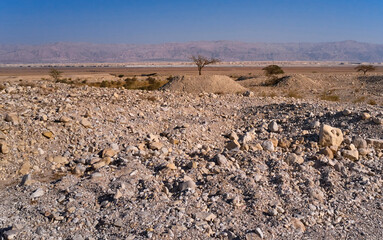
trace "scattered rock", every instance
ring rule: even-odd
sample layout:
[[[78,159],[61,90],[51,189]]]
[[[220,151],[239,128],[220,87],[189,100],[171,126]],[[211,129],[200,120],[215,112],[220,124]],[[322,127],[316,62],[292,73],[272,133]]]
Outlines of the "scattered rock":
[[[264,141],[262,144],[262,148],[267,151],[273,152],[274,150],[274,145],[272,141],[268,140]]]
[[[343,134],[341,130],[337,128],[334,128],[328,125],[322,124],[320,129],[319,138],[319,144],[322,146],[334,146],[339,147],[343,141]]]
[[[236,149],[240,149],[241,147],[240,143],[236,140],[231,140],[233,141],[228,142],[226,146],[225,147],[226,149],[231,150]]]
[[[38,189],[34,191],[31,195],[32,200],[33,199],[38,198],[44,195],[45,193],[45,192],[42,188],[38,188]]]
[[[10,113],[6,114],[4,121],[5,120],[6,122],[10,122],[14,124],[19,124],[20,121],[18,115],[15,113]]]
[[[361,137],[355,137],[353,140],[353,142],[354,146],[358,149],[365,148],[367,148],[367,141],[365,140]]]
[[[334,238],[361,237],[375,239],[381,235],[381,208],[383,143],[381,126],[361,119],[356,113],[368,112],[371,116],[382,118],[380,105],[357,104],[277,97],[247,98],[237,94],[179,93],[168,91],[148,91],[81,86],[36,80],[36,88],[15,84],[15,94],[9,95],[3,90],[0,96],[0,117],[4,119],[7,112],[14,112],[20,117],[18,125],[0,120],[0,144],[6,145],[9,154],[0,153],[0,203],[1,221],[0,239],[10,229],[19,231],[15,239],[142,239],[259,239]],[[343,129],[344,141],[332,131],[319,143],[320,122]],[[52,137],[49,141],[42,136],[43,131],[51,131]],[[87,129],[80,123],[83,118],[90,122]],[[345,109],[353,110],[350,114],[339,114]],[[256,81],[262,82],[266,77],[259,77]],[[6,88],[13,84],[5,82]]]
[[[19,171],[19,172],[21,175],[25,175],[25,174],[29,173],[30,169],[31,169],[31,165],[29,161],[25,161],[27,162],[24,162]]]
[[[291,165],[294,164],[301,164],[305,161],[304,160],[301,156],[299,156],[294,153],[291,153],[287,156],[286,161],[287,163]]]
[[[31,184],[32,182],[32,178],[30,174],[25,174],[27,175],[24,175],[21,181],[20,185],[23,186],[27,186]]]
[[[85,171],[86,171],[86,167],[82,164],[80,163],[78,164],[77,164],[75,168],[74,168],[72,172],[74,172],[72,173],[78,176],[80,176],[84,175]]]
[[[239,139],[239,138],[237,134],[238,133],[232,132],[231,132],[229,136],[229,139],[235,141],[233,140],[238,141]]]
[[[348,109],[344,109],[346,110],[343,110],[342,114],[345,116],[349,116],[352,112],[352,111]]]
[[[191,180],[189,180],[182,182],[180,185],[180,190],[183,191],[190,189],[191,190],[195,190],[196,186],[195,182]]]
[[[69,163],[68,159],[66,157],[62,156],[55,156],[54,158],[53,156],[52,162],[59,164],[65,164]]]
[[[42,133],[43,136],[49,139],[53,138],[53,133],[50,131],[46,131]]]
[[[167,168],[173,170],[177,170],[177,166],[173,163],[168,163],[166,166]]]
[[[247,91],[243,93],[243,96],[248,97],[253,97],[254,96],[254,92],[250,91]]]
[[[371,118],[371,115],[370,114],[366,112],[362,112],[361,114],[361,118],[364,120],[367,120]]]
[[[320,153],[324,155],[330,159],[333,159],[334,157],[333,151],[328,147],[323,148],[320,152]]]
[[[62,116],[59,120],[59,122],[66,123],[70,122],[71,120],[72,119],[66,116]]]
[[[311,129],[316,129],[320,127],[321,125],[320,121],[316,120],[314,121],[312,121],[310,125],[311,127]]]
[[[103,150],[101,156],[102,158],[107,157],[114,157],[117,153],[114,149],[110,148],[107,148]]]
[[[163,144],[160,142],[153,142],[149,144],[149,148],[152,150],[161,150],[162,147],[163,149]]]
[[[265,238],[264,237],[264,235],[262,231],[258,226],[256,229],[256,233],[258,234],[261,239]]]
[[[277,132],[279,131],[279,127],[277,123],[274,121],[272,121],[268,126],[269,131],[273,132]]]
[[[19,231],[15,230],[7,230],[9,231],[5,231],[3,234],[6,240],[10,240],[15,239],[15,238],[17,235]]]
[[[351,160],[354,160],[355,161],[359,159],[359,153],[357,149],[353,149],[349,150],[343,150],[342,153],[343,156]]]
[[[373,122],[378,125],[383,125],[383,118],[375,117],[374,119],[373,117]]]
[[[290,147],[291,143],[292,142],[285,138],[282,139],[281,138],[278,142],[278,146],[282,148],[286,148],[286,149]]]
[[[0,153],[4,154],[8,154],[9,153],[9,149],[6,143],[1,143],[0,141]]]
[[[91,128],[92,127],[92,123],[88,120],[86,118],[82,118],[80,122],[80,124],[86,128]]]
[[[216,161],[217,165],[222,166],[226,166],[228,164],[228,160],[227,159],[224,155],[220,154],[219,154],[215,156],[215,163]]]
[[[293,218],[291,221],[291,223],[292,227],[301,232],[305,232],[306,231],[306,227],[304,225],[299,219]]]
[[[370,139],[366,139],[367,143],[373,146],[374,148],[379,149],[383,149],[383,139],[374,139],[368,138]]]

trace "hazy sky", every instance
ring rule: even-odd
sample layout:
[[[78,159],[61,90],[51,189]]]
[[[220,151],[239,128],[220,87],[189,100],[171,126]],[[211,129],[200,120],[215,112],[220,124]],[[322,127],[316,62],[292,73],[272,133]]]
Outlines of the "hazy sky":
[[[134,43],[147,43],[180,42],[206,40],[235,40],[251,42],[316,42],[352,40],[375,43],[383,43],[383,0],[203,0],[51,0],[0,0],[0,43],[12,43],[37,44],[55,42]]]

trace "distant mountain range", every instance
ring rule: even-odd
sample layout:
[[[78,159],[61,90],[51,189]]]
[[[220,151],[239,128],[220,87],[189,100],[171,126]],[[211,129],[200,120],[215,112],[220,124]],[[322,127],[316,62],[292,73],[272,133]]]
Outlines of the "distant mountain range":
[[[383,44],[375,44],[352,41],[317,43],[253,43],[229,41],[199,41],[197,42],[152,44],[103,44],[62,42],[42,45],[20,45],[0,44],[0,63],[5,64],[50,63],[115,63],[119,62],[188,61],[191,55],[201,54],[210,57],[217,57],[224,61],[342,61],[365,62],[383,62]]]

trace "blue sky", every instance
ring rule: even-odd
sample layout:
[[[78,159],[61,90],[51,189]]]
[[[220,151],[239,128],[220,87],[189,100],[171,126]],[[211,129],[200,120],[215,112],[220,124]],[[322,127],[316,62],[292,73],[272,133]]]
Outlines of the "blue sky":
[[[241,0],[134,0],[0,0],[0,43],[37,44],[56,42],[129,43],[148,43],[181,42],[205,40],[230,40],[252,42],[320,42],[350,40],[374,43],[383,43],[383,0]]]

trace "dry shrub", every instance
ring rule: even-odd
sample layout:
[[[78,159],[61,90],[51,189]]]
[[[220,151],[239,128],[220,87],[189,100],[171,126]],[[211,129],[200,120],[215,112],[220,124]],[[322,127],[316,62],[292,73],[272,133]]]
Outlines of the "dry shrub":
[[[281,80],[282,79],[275,76],[272,76],[270,77],[265,81],[264,86],[274,86],[278,84]]]
[[[22,82],[18,85],[24,87],[32,87],[32,88],[36,87],[36,84],[31,82]]]
[[[166,83],[168,82],[166,81],[160,81],[152,77],[148,77],[145,81],[140,81],[135,77],[131,77],[133,78],[127,78],[123,80],[104,80],[100,82],[89,82],[88,84],[87,80],[75,79],[77,80],[60,79],[55,82],[61,83],[70,84],[74,86],[84,86],[84,85],[88,86],[106,88],[119,88],[132,89],[149,90],[149,91],[158,89]]]
[[[276,93],[272,91],[268,92],[262,91],[260,95],[262,97],[275,97],[278,95]]]
[[[377,103],[374,99],[370,99],[367,103],[371,105],[377,105]]]
[[[332,101],[339,101],[340,99],[341,98],[337,95],[333,95],[325,93],[324,93],[320,96],[321,100]]]
[[[366,97],[365,96],[361,96],[359,97],[354,100],[353,99],[353,103],[360,103],[365,101],[366,99]]]
[[[287,97],[294,98],[304,98],[295,90],[291,90],[287,93]]]
[[[242,76],[236,77],[236,80],[234,81],[239,81],[248,80],[249,79],[256,78],[256,76],[253,76],[249,74],[248,76]]]
[[[147,100],[152,102],[156,102],[158,100],[156,96],[141,96],[139,97],[143,100]]]

